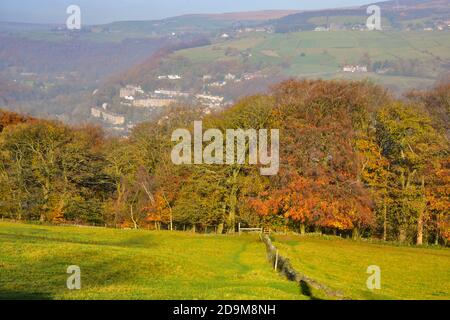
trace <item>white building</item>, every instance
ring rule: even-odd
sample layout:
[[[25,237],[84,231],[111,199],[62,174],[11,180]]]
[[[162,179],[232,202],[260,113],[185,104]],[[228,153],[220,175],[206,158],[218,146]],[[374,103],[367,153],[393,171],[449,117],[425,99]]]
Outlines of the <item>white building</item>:
[[[144,92],[140,86],[128,85],[124,88],[121,88],[120,91],[120,97],[123,98],[133,96],[135,96],[137,93],[144,94]]]
[[[236,78],[236,76],[230,73],[229,72],[226,76],[225,74],[225,80],[232,81],[230,80],[235,80]]]
[[[179,80],[183,78],[179,75],[175,74],[174,75],[170,74],[172,75],[162,75],[158,76],[158,79],[161,80],[167,80],[165,79],[174,80]]]
[[[172,99],[162,99],[151,98],[147,99],[143,99],[135,100],[133,104],[134,107],[143,108],[161,107],[165,107],[176,102],[176,100]]]
[[[100,118],[104,120],[106,122],[112,125],[123,125],[125,122],[125,117],[112,114],[103,111],[103,110],[95,108],[91,108],[91,115],[96,118]]]
[[[157,95],[161,95],[171,97],[185,97],[185,98],[189,97],[189,93],[184,93],[179,91],[175,91],[159,89],[160,90],[156,90],[153,92]]]
[[[356,73],[366,73],[368,72],[368,68],[367,66],[353,65],[345,65],[342,69],[343,72]]]
[[[207,86],[212,87],[222,87],[226,85],[228,83],[225,81],[221,81],[223,82],[216,81],[218,82],[214,82],[207,85]]]
[[[194,97],[196,97],[200,103],[211,108],[213,108],[220,107],[222,104],[224,100],[224,97],[208,95],[206,94],[198,94]]]
[[[104,112],[103,113],[103,120],[110,124],[115,125],[123,125],[125,122],[125,117],[111,114]]]
[[[313,30],[315,31],[318,32],[326,32],[331,30],[327,27],[320,26],[322,27],[317,27]]]
[[[102,110],[100,110],[96,108],[91,108],[91,115],[96,118],[101,118],[102,116]]]

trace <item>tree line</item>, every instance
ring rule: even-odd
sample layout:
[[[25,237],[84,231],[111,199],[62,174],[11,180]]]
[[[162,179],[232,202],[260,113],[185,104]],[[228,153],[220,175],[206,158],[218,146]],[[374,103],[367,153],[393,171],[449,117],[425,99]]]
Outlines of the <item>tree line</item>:
[[[426,243],[447,244],[450,237],[450,168],[448,120],[450,105],[450,85],[443,85],[425,92],[413,92],[401,99],[392,96],[382,88],[368,82],[332,81],[301,81],[289,80],[274,86],[269,93],[244,98],[228,109],[208,115],[194,107],[172,107],[160,120],[139,124],[127,138],[109,137],[98,127],[86,125],[68,126],[58,122],[35,119],[7,112],[0,112],[0,215],[6,218],[47,222],[104,225],[111,227],[146,228],[224,233],[235,232],[238,223],[248,226],[267,226],[273,229],[323,233],[357,237],[369,237],[420,244]],[[178,128],[192,129],[195,120],[202,120],[204,129],[280,129],[280,172],[274,177],[261,176],[258,167],[245,164],[223,165],[174,165],[171,161],[171,133]]]

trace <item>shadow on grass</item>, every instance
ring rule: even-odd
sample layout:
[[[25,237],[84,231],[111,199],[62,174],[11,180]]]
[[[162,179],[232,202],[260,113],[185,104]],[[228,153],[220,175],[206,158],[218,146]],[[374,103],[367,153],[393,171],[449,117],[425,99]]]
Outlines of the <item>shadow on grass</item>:
[[[314,296],[312,292],[311,288],[309,284],[303,280],[301,280],[299,284],[301,293],[302,295],[307,296],[311,298],[311,300],[323,300],[319,298]]]
[[[51,293],[39,292],[30,292],[10,291],[11,292],[7,291],[6,292],[2,290],[0,294],[0,300],[2,301],[15,300],[47,300],[52,300],[54,299],[52,294]]]
[[[118,241],[109,240],[103,241],[89,240],[85,240],[78,238],[47,237],[47,235],[31,234],[19,234],[1,233],[0,231],[0,237],[7,238],[15,240],[30,241],[39,241],[53,243],[62,243],[83,245],[102,246],[106,247],[139,248],[143,248],[156,247],[161,245],[152,239],[154,238],[150,238],[150,240],[146,239],[141,236],[136,236],[122,239]],[[146,240],[148,242],[142,242]]]

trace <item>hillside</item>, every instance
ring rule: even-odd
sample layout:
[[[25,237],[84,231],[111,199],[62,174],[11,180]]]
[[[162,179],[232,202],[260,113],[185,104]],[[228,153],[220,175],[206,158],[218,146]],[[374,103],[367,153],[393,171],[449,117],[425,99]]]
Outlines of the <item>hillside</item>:
[[[383,32],[368,33],[365,26],[367,17],[366,6],[312,11],[265,11],[211,14],[193,14],[152,21],[121,21],[103,25],[86,26],[79,32],[69,32],[60,26],[11,23],[0,23],[0,82],[5,84],[0,91],[0,103],[9,109],[70,122],[91,121],[113,130],[114,133],[128,134],[128,128],[144,120],[152,120],[160,115],[164,108],[132,107],[120,97],[120,89],[129,85],[143,87],[145,94],[140,99],[144,105],[152,102],[152,98],[166,106],[174,100],[178,103],[199,104],[198,95],[221,102],[199,102],[204,105],[223,108],[243,96],[267,91],[270,86],[287,78],[368,79],[384,86],[396,94],[401,94],[412,89],[429,87],[450,71],[450,28],[446,23],[450,14],[450,0],[431,0],[427,1],[395,1],[381,2]],[[92,114],[91,108],[98,108],[108,104],[111,117],[126,117],[120,126],[100,120]],[[190,95],[190,99],[175,99],[154,92],[177,92]],[[168,80],[169,75],[180,79]]]
[[[424,1],[410,0],[392,1],[374,3],[381,7],[381,14],[383,21],[383,29],[388,30],[421,30],[424,28],[436,28],[441,25],[447,27],[450,14],[450,0],[430,0]],[[368,5],[365,6],[340,9],[332,9],[302,12],[277,19],[273,23],[276,32],[290,32],[304,30],[313,30],[318,27],[328,27],[335,30],[340,30],[364,27],[368,16],[366,10]]]
[[[346,79],[360,80],[368,79],[386,87],[396,93],[401,93],[416,88],[426,88],[431,86],[443,75],[450,71],[450,32],[400,32],[396,31],[384,32],[335,31],[333,32],[293,32],[284,34],[259,32],[250,32],[238,35],[230,40],[215,42],[209,45],[175,51],[166,55],[155,56],[112,81],[118,95],[118,87],[128,84],[139,84],[148,92],[162,88],[196,94],[204,91],[216,96],[223,96],[228,102],[247,95],[265,91],[271,85],[289,77],[301,78]],[[158,76],[165,74],[177,74],[182,78],[176,81],[159,80]],[[356,66],[363,66],[367,69],[358,72],[347,72],[342,68],[347,65]],[[105,96],[106,102],[110,101],[109,97]]]
[[[207,33],[208,32],[217,32],[238,26],[248,26],[263,23],[272,20],[281,18],[299,12],[294,10],[269,10],[265,11],[243,12],[233,12],[218,14],[190,14],[158,20],[150,21],[134,21],[116,22],[98,27],[113,32],[146,33],[168,34],[180,32],[184,33],[191,32]]]

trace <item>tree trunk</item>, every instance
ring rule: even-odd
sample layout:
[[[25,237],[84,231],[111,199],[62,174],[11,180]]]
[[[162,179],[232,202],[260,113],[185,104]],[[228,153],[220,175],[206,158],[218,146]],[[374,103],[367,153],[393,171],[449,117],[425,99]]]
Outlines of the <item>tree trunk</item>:
[[[417,238],[416,245],[420,246],[421,245],[423,244],[423,210],[421,209],[420,208],[419,213],[417,228]]]
[[[234,234],[235,233],[236,225],[235,227],[236,211],[236,205],[237,201],[235,193],[234,194],[234,190],[230,196],[230,210],[228,220],[228,233],[230,233]]]
[[[423,244],[423,226],[424,212],[426,207],[425,190],[425,179],[423,175],[422,177],[422,184],[423,202],[422,207],[419,208],[419,212],[417,226],[417,240],[416,245],[418,245],[418,246]]]
[[[223,234],[224,226],[223,222],[222,224],[221,222],[218,226],[217,230],[217,234]]]
[[[306,234],[306,225],[303,223],[301,223],[300,226],[300,234],[302,235]]]
[[[163,197],[169,209],[170,221],[170,231],[173,231],[173,211],[169,201],[168,200],[164,193],[163,192]]]
[[[315,228],[315,232],[321,234],[322,234],[322,230],[320,226],[316,226]]]
[[[435,245],[439,245],[440,230],[439,230],[440,214],[437,214],[436,219],[436,232]]]
[[[355,227],[352,231],[352,239],[355,240],[359,240],[359,238],[360,236],[358,227]]]
[[[229,206],[228,227],[228,233],[230,233],[234,234],[236,230],[236,216],[237,198],[238,188],[239,188],[237,184],[237,179],[239,172],[240,169],[233,170],[232,185],[230,192],[229,201]]]
[[[383,241],[386,241],[387,239],[387,207],[386,200],[384,200],[383,215]]]
[[[134,225],[134,229],[137,230],[138,228],[137,222],[134,217],[133,207],[131,204],[130,209],[130,216],[132,221]]]
[[[399,235],[398,239],[400,243],[402,243],[406,242],[406,227],[403,225],[402,224],[399,228]]]

